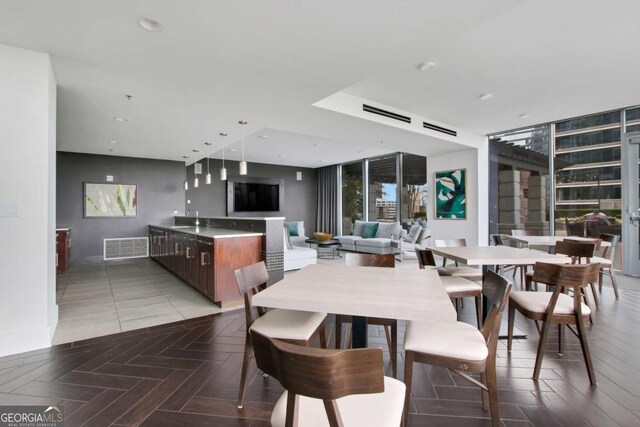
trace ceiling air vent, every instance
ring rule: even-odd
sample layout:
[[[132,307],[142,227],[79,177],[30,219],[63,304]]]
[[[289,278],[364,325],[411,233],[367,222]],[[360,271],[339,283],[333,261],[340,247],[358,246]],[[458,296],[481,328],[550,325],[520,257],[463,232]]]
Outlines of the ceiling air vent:
[[[407,123],[411,123],[411,117],[405,116],[395,113],[377,108],[369,105],[363,104],[363,111],[383,116],[396,120],[401,121]]]
[[[423,126],[424,128],[443,133],[453,136],[457,136],[457,131],[452,130],[432,124],[425,122],[423,122]]]

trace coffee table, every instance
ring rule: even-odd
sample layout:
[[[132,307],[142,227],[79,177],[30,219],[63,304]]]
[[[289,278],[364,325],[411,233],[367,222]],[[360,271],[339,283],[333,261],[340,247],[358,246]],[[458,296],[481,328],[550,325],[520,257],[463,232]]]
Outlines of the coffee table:
[[[315,239],[308,239],[304,241],[310,245],[316,245],[317,255],[318,259],[334,259],[341,258],[341,255],[339,253],[339,248],[342,246],[338,240],[332,239],[322,241]]]

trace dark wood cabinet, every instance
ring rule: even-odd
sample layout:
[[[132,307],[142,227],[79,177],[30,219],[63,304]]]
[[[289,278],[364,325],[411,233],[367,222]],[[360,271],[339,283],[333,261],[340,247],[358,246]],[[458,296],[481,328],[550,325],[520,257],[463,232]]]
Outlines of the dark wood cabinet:
[[[70,255],[71,247],[71,229],[56,229],[56,269],[59,274],[64,272],[69,268],[71,253]]]
[[[254,236],[213,238],[197,237],[193,234],[150,226],[149,231],[151,250],[151,257],[217,304],[221,306],[241,304],[241,296],[238,290],[234,274],[235,270],[261,261],[262,236]]]

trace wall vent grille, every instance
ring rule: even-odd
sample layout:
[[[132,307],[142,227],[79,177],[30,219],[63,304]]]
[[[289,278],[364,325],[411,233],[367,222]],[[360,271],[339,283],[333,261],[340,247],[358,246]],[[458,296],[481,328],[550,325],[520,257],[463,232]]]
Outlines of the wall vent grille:
[[[113,260],[148,257],[149,255],[149,242],[148,237],[134,237],[132,238],[118,238],[104,239],[104,249],[103,260]]]
[[[395,113],[377,108],[369,105],[363,104],[363,111],[383,116],[396,120],[401,121],[407,123],[411,123],[411,117],[405,116]]]
[[[443,133],[453,136],[457,136],[457,131],[456,131],[442,127],[432,124],[425,122],[423,122],[423,126],[424,128]]]

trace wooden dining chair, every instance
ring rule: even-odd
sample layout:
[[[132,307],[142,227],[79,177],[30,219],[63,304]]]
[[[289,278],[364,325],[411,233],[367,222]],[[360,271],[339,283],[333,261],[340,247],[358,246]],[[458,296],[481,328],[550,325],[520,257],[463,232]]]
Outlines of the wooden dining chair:
[[[572,265],[562,264],[535,263],[533,280],[554,287],[554,292],[512,292],[509,300],[508,321],[508,352],[511,352],[514,322],[516,310],[528,318],[534,320],[540,335],[533,375],[533,380],[538,380],[543,356],[549,329],[552,324],[559,324],[559,337],[558,341],[559,355],[563,353],[563,329],[565,325],[577,336],[580,342],[588,373],[591,384],[597,384],[585,332],[584,319],[591,314],[591,309],[582,300],[583,288],[597,280],[600,268],[599,264],[576,264]],[[572,296],[566,294],[566,290],[573,290]],[[576,325],[575,331],[570,325]],[[538,325],[541,320],[543,325]]]
[[[319,313],[277,309],[267,311],[260,307],[253,307],[251,303],[252,296],[265,289],[269,278],[267,270],[264,262],[260,262],[234,271],[238,288],[244,299],[246,326],[245,344],[238,401],[238,408],[243,408],[251,350],[250,332],[255,331],[268,336],[307,346],[315,336],[319,336],[321,347],[326,348],[325,313]]]
[[[603,282],[603,275],[610,277],[615,296],[617,299],[619,296],[615,272],[613,265],[615,256],[616,249],[620,241],[620,235],[604,234],[600,234],[599,239],[610,243],[610,246],[603,248],[602,256],[592,258],[592,262],[596,262],[600,264],[601,267],[599,277],[599,291],[602,292]]]
[[[345,262],[346,266],[383,267],[390,268],[395,268],[395,258],[394,254],[377,254],[345,253]],[[367,321],[369,325],[379,326],[383,326],[390,354],[390,358],[392,363],[392,374],[394,378],[397,377],[397,320],[372,317],[368,317]],[[352,323],[353,317],[349,315],[336,314],[335,331],[335,347],[340,349],[342,340],[342,325],[345,323]],[[347,346],[350,346],[351,336],[351,328],[347,336]]]
[[[384,376],[384,370],[382,352],[380,348],[370,348],[343,350],[322,349],[303,347],[267,337],[251,330],[251,337],[258,367],[267,374],[279,381],[286,391],[281,395],[271,414],[271,425],[276,427],[309,426],[391,426],[396,427],[401,425],[406,386],[400,381]]]
[[[524,266],[520,265],[502,265],[498,267],[498,273],[502,275],[508,271],[513,271],[512,277],[514,281],[519,270],[520,274],[520,286],[522,287],[524,283]],[[514,241],[509,239],[508,240],[509,236],[504,234],[490,234],[491,242],[494,246],[508,246],[521,247]]]
[[[483,282],[483,295],[491,304],[490,310],[481,331],[466,323],[459,322],[431,324],[426,322],[407,321],[404,344],[405,354],[405,366],[404,379],[407,386],[404,409],[404,424],[407,425],[413,374],[413,363],[421,363],[445,367],[455,372],[482,389],[483,408],[491,410],[492,426],[497,427],[501,425],[498,410],[496,370],[496,353],[502,315],[507,303],[512,285],[509,281],[492,271],[488,271]],[[469,375],[474,373],[480,373],[480,382]]]
[[[441,280],[449,297],[454,301],[455,311],[459,311],[458,300],[465,297],[474,297],[476,305],[477,323],[479,330],[482,326],[482,286],[477,283],[462,277],[440,275]],[[428,267],[436,267],[435,257],[430,249],[422,248],[415,248],[418,261],[418,265],[420,269],[424,269]]]
[[[584,254],[578,256],[574,256],[576,263],[581,264],[595,262],[596,254],[600,249],[602,241],[601,239],[587,239],[573,240],[569,237],[563,239],[564,242],[568,242],[586,245],[593,244],[593,250],[590,254],[588,249],[583,250]],[[596,282],[590,284],[590,289],[591,289],[596,309],[600,308],[599,298],[596,289]]]
[[[439,272],[443,275],[461,277],[475,281],[481,281],[483,278],[483,272],[479,269],[467,266],[458,266],[458,262],[456,261],[455,266],[447,266],[447,258],[443,258],[443,265]],[[461,238],[459,239],[434,239],[434,247],[463,247],[467,246],[465,238]]]

